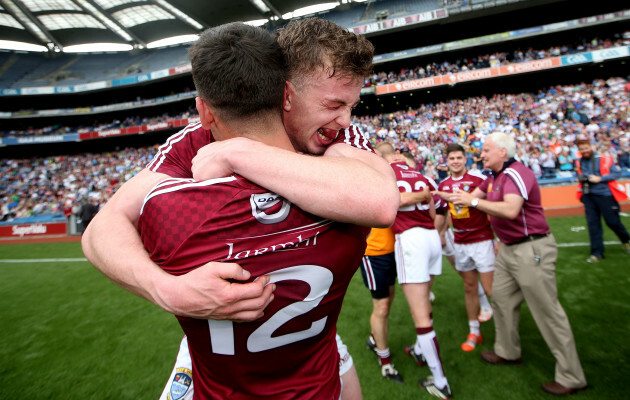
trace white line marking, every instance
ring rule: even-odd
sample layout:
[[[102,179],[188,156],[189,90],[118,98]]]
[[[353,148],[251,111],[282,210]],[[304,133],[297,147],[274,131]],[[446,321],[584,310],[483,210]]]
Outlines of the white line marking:
[[[557,247],[581,247],[590,246],[590,243],[559,243],[558,242]],[[611,245],[620,244],[620,242],[618,241],[607,241],[603,243],[606,245]]]
[[[0,259],[0,263],[35,263],[58,262],[85,262],[89,261],[85,258],[49,258],[45,259]],[[590,243],[558,243],[556,247],[583,247],[590,246]],[[607,241],[603,243],[606,245],[610,245],[621,244],[617,241]]]

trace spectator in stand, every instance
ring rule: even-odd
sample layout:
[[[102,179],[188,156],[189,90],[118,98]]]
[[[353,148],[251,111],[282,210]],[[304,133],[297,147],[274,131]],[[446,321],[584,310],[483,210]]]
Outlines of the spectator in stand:
[[[442,181],[448,177],[449,168],[447,164],[444,156],[440,155],[438,159],[438,162],[435,168],[436,168],[437,172],[437,180],[436,180],[438,183]]]
[[[618,160],[620,168],[628,170],[630,173],[630,146],[629,141],[625,141],[621,146],[621,148],[618,154]]]
[[[550,147],[546,147],[540,155],[539,159],[540,165],[542,168],[542,179],[551,179],[556,177],[556,156],[554,152]]]
[[[559,166],[559,170],[562,172],[569,172],[573,171],[574,166],[573,165],[573,158],[569,153],[569,149],[567,148],[563,148],[557,158]]]

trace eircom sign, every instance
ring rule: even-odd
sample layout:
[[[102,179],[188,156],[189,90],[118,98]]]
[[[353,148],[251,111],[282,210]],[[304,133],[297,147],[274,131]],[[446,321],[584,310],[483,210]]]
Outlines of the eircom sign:
[[[66,222],[61,222],[57,223],[40,223],[17,225],[10,225],[0,226],[0,238],[16,238],[47,235],[63,235],[67,234],[67,226]]]

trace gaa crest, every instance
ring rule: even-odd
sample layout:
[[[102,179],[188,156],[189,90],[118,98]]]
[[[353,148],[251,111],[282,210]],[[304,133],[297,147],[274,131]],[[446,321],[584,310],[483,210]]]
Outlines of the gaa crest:
[[[192,371],[187,368],[177,368],[175,375],[170,385],[170,389],[167,395],[168,400],[178,400],[183,398],[186,394],[190,388],[192,384]]]

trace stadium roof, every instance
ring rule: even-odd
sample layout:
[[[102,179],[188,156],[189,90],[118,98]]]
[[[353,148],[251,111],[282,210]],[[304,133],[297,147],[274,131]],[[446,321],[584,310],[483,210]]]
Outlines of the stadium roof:
[[[207,28],[229,22],[242,21],[260,25],[270,21],[290,18],[299,14],[290,14],[307,7],[306,14],[339,6],[349,7],[351,3],[366,0],[329,0],[324,7],[318,8],[325,0],[0,0],[0,49],[19,49],[11,46],[11,42],[18,42],[30,45],[32,51],[69,51],[74,46],[88,44],[92,46],[87,51],[98,51],[94,44],[107,43],[122,46],[116,50],[130,50],[136,48],[156,47],[156,42],[165,39],[197,34]]]

